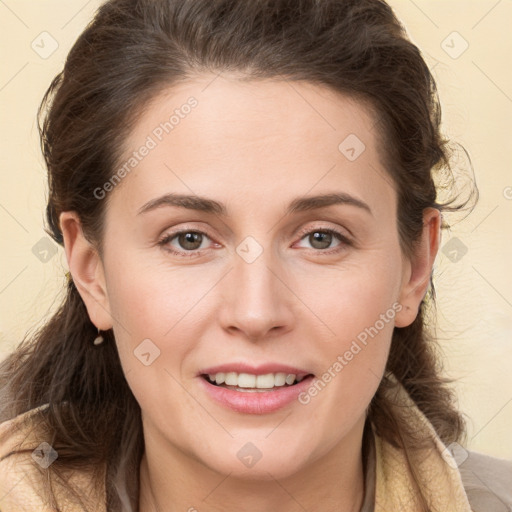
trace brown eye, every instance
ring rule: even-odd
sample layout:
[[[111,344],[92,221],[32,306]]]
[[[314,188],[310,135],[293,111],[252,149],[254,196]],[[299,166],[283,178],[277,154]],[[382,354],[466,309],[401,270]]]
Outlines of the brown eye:
[[[186,250],[197,250],[201,245],[203,238],[202,233],[194,232],[183,232],[178,235],[177,238],[180,247]]]
[[[209,248],[202,243],[211,239],[207,234],[200,231],[183,230],[165,235],[157,244],[173,254],[179,256],[187,256],[185,257],[200,256],[202,249]]]
[[[331,244],[333,237],[332,233],[325,232],[321,231],[317,231],[310,233],[308,239],[313,248],[320,249],[328,249]]]
[[[323,229],[320,228],[302,232],[302,236],[300,240],[302,243],[307,242],[310,247],[302,246],[303,248],[316,250],[317,254],[328,254],[340,252],[352,245],[351,240],[341,233],[334,229],[328,228]],[[338,242],[334,245],[332,244]]]

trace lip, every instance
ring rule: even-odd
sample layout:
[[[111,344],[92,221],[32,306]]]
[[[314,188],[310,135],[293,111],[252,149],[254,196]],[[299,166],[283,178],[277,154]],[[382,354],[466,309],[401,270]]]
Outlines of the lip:
[[[253,366],[246,363],[238,362],[240,363],[227,363],[203,369],[198,373],[198,377],[205,374],[212,374],[233,372],[240,373],[247,373],[255,375],[262,375],[272,373],[280,373],[295,374],[299,378],[304,377],[310,374],[313,374],[313,372],[278,363],[267,363],[257,366]]]
[[[290,386],[277,387],[270,391],[266,392],[241,392],[215,385],[211,383],[206,379],[201,376],[198,377],[201,385],[209,397],[219,404],[236,412],[250,414],[265,414],[273,412],[286,406],[295,401],[298,405],[298,395],[309,387],[315,378],[314,375],[310,374],[300,382],[294,385]],[[222,370],[218,370],[210,373],[215,373]],[[273,373],[271,370],[265,373]]]

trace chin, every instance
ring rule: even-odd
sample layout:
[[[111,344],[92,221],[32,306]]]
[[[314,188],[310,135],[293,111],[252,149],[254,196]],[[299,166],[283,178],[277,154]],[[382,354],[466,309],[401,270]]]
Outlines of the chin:
[[[297,459],[297,452],[288,454],[284,454],[277,449],[272,449],[272,453],[265,456],[264,450],[260,452],[259,459],[256,451],[252,447],[241,453],[240,457],[235,451],[233,458],[225,459],[225,451],[223,456],[224,460],[219,465],[219,459],[211,461],[204,461],[207,466],[212,470],[218,473],[228,475],[232,478],[236,478],[245,481],[271,481],[277,479],[285,479],[299,471],[302,465]],[[248,451],[253,451],[253,455],[247,455]]]

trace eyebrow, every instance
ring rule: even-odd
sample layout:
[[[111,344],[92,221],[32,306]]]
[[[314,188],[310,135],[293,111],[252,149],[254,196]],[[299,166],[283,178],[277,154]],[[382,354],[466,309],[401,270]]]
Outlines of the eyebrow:
[[[147,202],[139,209],[138,214],[143,214],[164,206],[172,206],[224,216],[228,216],[228,212],[226,206],[222,203],[208,198],[195,195],[186,195],[169,193]],[[371,209],[365,202],[344,192],[339,192],[320,195],[301,197],[297,198],[290,202],[286,211],[286,215],[299,212],[327,207],[333,205],[348,205],[356,207],[366,211],[373,216]]]

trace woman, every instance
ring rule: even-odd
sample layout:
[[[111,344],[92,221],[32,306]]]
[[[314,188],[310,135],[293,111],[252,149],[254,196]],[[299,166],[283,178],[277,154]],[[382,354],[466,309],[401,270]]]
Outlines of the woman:
[[[440,110],[433,79],[417,48],[408,40],[389,6],[379,0],[251,0],[112,0],[104,4],[70,52],[64,70],[52,82],[40,108],[42,146],[49,173],[48,225],[51,236],[64,247],[70,270],[67,296],[61,308],[33,339],[25,341],[2,365],[0,510],[217,511],[222,510],[471,511],[507,510],[511,497],[507,484],[512,473],[511,463],[464,450],[464,422],[439,371],[428,315],[433,302],[432,268],[439,246],[443,212],[464,206],[436,202],[435,174],[450,169],[447,145],[440,132]]]

